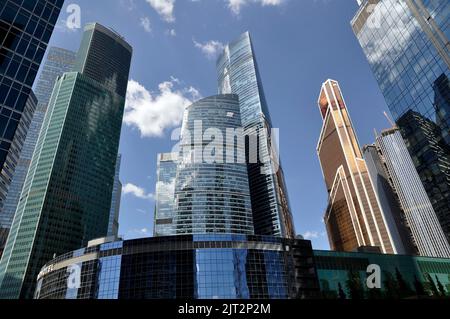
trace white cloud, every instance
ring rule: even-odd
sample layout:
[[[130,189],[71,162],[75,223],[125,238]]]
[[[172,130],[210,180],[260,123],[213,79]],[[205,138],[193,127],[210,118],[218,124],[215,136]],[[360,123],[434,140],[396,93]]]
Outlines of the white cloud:
[[[170,29],[166,31],[166,34],[171,36],[174,37],[176,36],[176,30],[174,29]]]
[[[167,22],[173,22],[175,21],[174,12],[173,14],[175,2],[177,0],[146,0],[157,13]]]
[[[219,53],[223,51],[224,47],[224,44],[218,41],[212,40],[202,43],[200,43],[195,40],[193,40],[195,47],[200,49],[205,56],[210,59],[214,59]]]
[[[127,184],[123,186],[122,191],[124,195],[126,195],[130,194],[138,198],[143,199],[153,199],[154,197],[154,195],[150,193],[147,193],[143,188],[130,183],[127,183]]]
[[[304,239],[308,240],[312,240],[320,238],[325,237],[327,236],[326,232],[312,231],[307,231],[302,235]]]
[[[156,185],[156,193],[158,198],[165,198],[168,196],[173,196],[173,195],[175,192],[175,185],[176,181],[174,177],[170,182],[168,182],[158,181]]]
[[[303,238],[308,240],[312,239],[316,239],[319,238],[319,232],[315,231],[307,231],[307,232],[303,234]]]
[[[253,3],[259,4],[263,6],[276,6],[280,5],[286,1],[287,0],[225,0],[228,4],[228,6],[233,13],[237,15],[240,14],[241,8],[246,5]]]
[[[132,238],[138,238],[150,236],[150,232],[149,229],[144,227],[145,228],[134,229],[128,230],[126,234],[126,237],[127,239]]]
[[[159,84],[159,93],[153,94],[142,85],[136,81],[130,79],[128,86],[124,118],[124,123],[129,126],[139,129],[142,137],[161,137],[166,129],[175,127],[180,125],[183,117],[184,109],[200,97],[198,90],[192,87],[177,89],[174,86],[180,86],[181,82],[177,79],[172,77],[170,80]]]
[[[140,24],[147,33],[151,33],[152,30],[151,27],[150,19],[148,17],[144,17],[140,19]]]
[[[124,7],[129,11],[133,11],[136,7],[136,5],[135,0],[120,0],[120,4]]]

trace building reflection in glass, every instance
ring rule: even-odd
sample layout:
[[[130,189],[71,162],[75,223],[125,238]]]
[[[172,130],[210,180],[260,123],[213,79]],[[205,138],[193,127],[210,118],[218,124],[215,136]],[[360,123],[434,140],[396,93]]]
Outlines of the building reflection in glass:
[[[448,77],[450,73],[450,57],[448,45],[450,34],[448,23],[450,16],[449,2],[445,0],[367,0],[361,1],[360,8],[351,22],[354,31],[366,56],[390,110],[401,131],[403,137],[446,236],[450,241],[450,162],[449,141],[450,123],[449,119],[450,87],[448,83]]]
[[[43,267],[39,275],[35,298],[48,299],[171,299],[177,298],[200,299],[272,299],[311,298],[318,295],[318,283],[314,266],[313,252],[310,241],[266,237],[239,235],[183,235],[185,236],[160,237],[114,242],[92,241],[87,248],[66,254],[58,257]],[[72,288],[68,283],[71,278],[71,269],[74,265],[81,267],[79,287]],[[83,262],[79,263],[81,257]]]

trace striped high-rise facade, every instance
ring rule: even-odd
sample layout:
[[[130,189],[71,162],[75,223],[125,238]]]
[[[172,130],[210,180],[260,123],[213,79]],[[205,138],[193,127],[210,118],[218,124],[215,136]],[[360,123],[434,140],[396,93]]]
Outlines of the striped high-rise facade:
[[[447,241],[430,200],[425,190],[406,146],[398,128],[383,131],[380,136],[377,137],[376,144],[380,150],[385,161],[389,174],[399,198],[407,222],[420,255],[425,256],[450,258],[450,246]]]
[[[329,193],[329,204],[324,218],[330,243],[332,249],[340,251],[354,251],[362,247],[369,246],[377,247],[384,253],[394,253],[398,251],[373,187],[363,155],[361,150],[341,91],[338,82],[333,80],[327,80],[322,86],[318,102],[319,107],[323,120],[323,125],[317,149],[327,189]]]

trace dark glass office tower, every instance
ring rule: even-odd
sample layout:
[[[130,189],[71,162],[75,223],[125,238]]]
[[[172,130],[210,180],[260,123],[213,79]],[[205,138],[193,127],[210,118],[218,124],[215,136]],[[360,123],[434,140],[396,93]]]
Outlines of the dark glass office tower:
[[[440,127],[446,123],[450,123],[450,82],[448,77],[446,74],[442,74],[434,83],[433,87],[435,92],[434,99],[434,106],[435,104],[437,118],[436,121],[437,126]],[[450,145],[450,130],[442,131],[442,135],[447,145]]]
[[[4,204],[8,191],[30,123],[36,106],[26,102],[29,100],[33,84],[64,1],[60,0],[37,0],[33,1],[11,0],[1,0],[0,5],[0,211]],[[23,121],[22,117],[27,117]]]
[[[276,146],[271,143],[270,136],[272,125],[252,44],[250,35],[247,31],[237,39],[226,46],[223,53],[217,62],[219,93],[224,94],[237,94],[240,100],[242,124],[247,135],[251,136],[259,132],[258,142],[255,143],[253,138],[249,138],[248,155],[247,160],[255,233],[259,235],[270,235],[286,237],[294,237],[295,234],[283,172],[277,160],[272,155],[277,153]],[[260,155],[256,161],[251,159],[256,152]],[[259,144],[255,153],[255,148],[255,144]],[[274,163],[278,165],[269,165]]]
[[[391,112],[399,127],[418,172],[448,240],[450,241],[450,162],[449,143],[450,121],[449,113],[450,95],[450,87],[447,79],[450,73],[450,50],[448,45],[450,36],[449,20],[450,12],[448,0],[360,0],[360,7],[352,22],[353,29],[367,58]]]
[[[46,112],[49,100],[57,77],[72,69],[75,59],[75,52],[70,51],[52,46],[49,50],[39,78],[35,88],[35,92],[37,99],[37,106],[32,119],[15,171],[3,209],[0,209],[0,224],[5,228],[9,230],[11,226],[19,201],[24,182],[32,159],[33,154]]]
[[[191,105],[186,109],[181,133],[180,152],[178,156],[175,186],[175,198],[174,231],[175,235],[186,234],[254,234],[247,167],[245,163],[245,146],[241,121],[239,98],[235,95],[219,95],[203,99]],[[238,132],[241,128],[240,138]]]
[[[114,32],[98,24],[88,24],[86,28],[79,54],[77,58],[85,66],[78,72],[66,73],[57,80],[53,92],[25,183],[6,247],[0,265],[0,298],[32,298],[36,284],[36,278],[41,267],[55,255],[85,246],[90,239],[106,236],[107,232],[120,134],[125,101],[126,84],[121,80],[128,77],[132,53],[132,48],[123,38]],[[97,73],[93,73],[93,65],[97,65]]]
[[[26,109],[23,113],[16,130],[14,142],[13,142],[6,160],[6,165],[13,165],[10,163],[17,163],[16,171],[14,176],[14,180],[17,173],[21,171],[21,162],[19,159],[21,155],[19,151],[18,151],[26,138],[28,138],[29,132],[32,127],[29,126],[32,121],[32,111],[36,109],[38,103],[35,95],[32,90],[24,108]],[[14,215],[5,215],[0,209],[0,259],[4,249],[11,225],[11,219]],[[13,182],[9,190],[10,194],[15,194],[15,187]],[[3,109],[3,114],[6,114],[7,108]],[[8,182],[13,178],[8,175]],[[26,144],[22,152],[26,149]],[[2,208],[5,209],[6,205]]]

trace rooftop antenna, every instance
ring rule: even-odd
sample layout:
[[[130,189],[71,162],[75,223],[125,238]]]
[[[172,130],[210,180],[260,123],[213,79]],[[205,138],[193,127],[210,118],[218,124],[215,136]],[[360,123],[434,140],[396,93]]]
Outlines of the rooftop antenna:
[[[398,126],[395,123],[390,117],[385,110],[383,113],[386,118],[393,128],[395,128]]]

